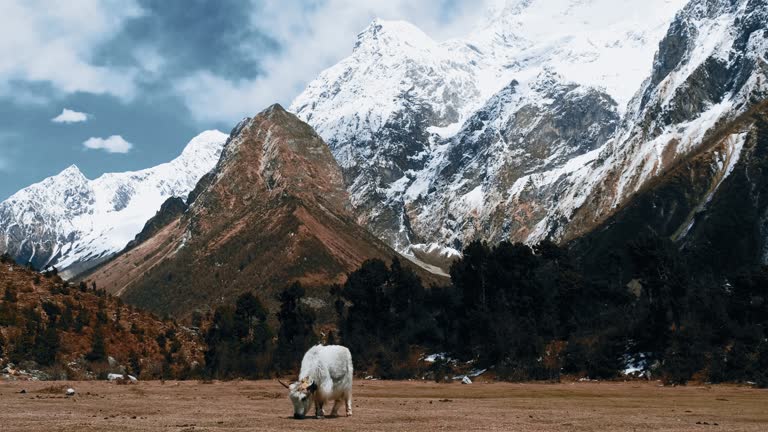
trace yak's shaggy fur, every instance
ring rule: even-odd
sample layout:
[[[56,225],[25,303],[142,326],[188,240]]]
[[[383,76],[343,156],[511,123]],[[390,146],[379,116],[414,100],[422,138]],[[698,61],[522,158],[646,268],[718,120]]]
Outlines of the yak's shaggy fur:
[[[312,402],[314,402],[317,418],[325,415],[323,408],[324,402],[335,401],[331,414],[336,417],[342,401],[346,404],[346,416],[352,416],[352,390],[353,368],[351,353],[345,346],[327,346],[317,345],[308,350],[302,359],[301,369],[298,380],[289,386],[289,395],[294,407],[294,417],[300,419],[305,417],[309,410]]]

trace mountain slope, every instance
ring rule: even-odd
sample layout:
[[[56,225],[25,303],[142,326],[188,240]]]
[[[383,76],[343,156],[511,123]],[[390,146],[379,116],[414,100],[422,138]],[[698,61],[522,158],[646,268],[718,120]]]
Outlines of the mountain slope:
[[[321,74],[292,104],[291,110],[317,130],[329,144],[343,170],[353,206],[361,222],[402,252],[419,243],[433,243],[458,248],[475,237],[496,241],[504,238],[523,239],[531,232],[530,223],[518,219],[544,216],[540,213],[516,215],[510,203],[513,183],[523,176],[565,166],[569,160],[602,146],[615,132],[630,99],[652,67],[653,54],[675,12],[683,5],[684,0],[657,0],[641,5],[634,1],[514,0],[496,2],[485,23],[465,38],[436,43],[411,24],[376,20],[359,35],[352,55]]]
[[[735,120],[768,97],[766,58],[768,54],[768,4],[761,0],[718,1],[693,0],[677,17],[660,46],[651,75],[637,94],[621,127],[613,138],[589,160],[547,185],[537,188],[540,194],[556,194],[559,200],[541,204],[548,207],[548,216],[539,222],[535,237],[552,236],[560,238],[574,238],[588,231],[607,217],[657,176],[662,175],[677,164],[697,155],[705,144],[725,125]],[[713,169],[718,175],[727,177],[739,159],[745,138],[736,132],[720,156],[720,161]]]
[[[626,250],[625,245],[647,234],[673,239],[701,269],[712,269],[721,274],[731,275],[742,269],[753,269],[765,263],[768,244],[768,202],[765,198],[768,184],[764,168],[768,162],[768,102],[762,102],[734,120],[721,123],[702,144],[696,153],[678,161],[663,173],[648,182],[595,229],[573,241],[571,246],[586,264],[600,265],[611,259],[616,251]]]
[[[127,301],[158,312],[182,315],[230,301],[244,291],[256,290],[269,305],[275,301],[272,294],[294,281],[317,285],[341,282],[346,274],[370,258],[391,259],[396,253],[357,224],[352,217],[340,170],[327,146],[312,128],[276,104],[253,118],[246,119],[234,129],[217,166],[198,185],[188,211],[154,232],[151,236],[100,268],[90,276],[101,287],[120,295]]]
[[[82,271],[120,250],[139,232],[144,224],[160,207],[168,197],[186,198],[199,179],[215,165],[227,136],[219,131],[206,131],[192,139],[179,157],[168,163],[141,171],[105,174],[94,180],[89,180],[73,165],[55,176],[21,190],[0,204],[0,253],[7,252],[19,262],[29,263],[38,268],[54,264],[60,269],[68,269],[66,274],[70,276]]]
[[[14,263],[7,256],[1,256],[0,262],[0,364],[12,363],[3,372],[5,378],[16,379],[25,377],[21,370],[45,370],[36,374],[38,379],[104,379],[107,372],[123,374],[127,372],[143,379],[154,379],[171,376],[188,377],[194,365],[202,363],[205,346],[196,333],[169,320],[164,321],[151,314],[126,305],[116,298],[84,285],[76,287],[51,274],[42,275]],[[101,339],[101,350],[94,350],[94,339]]]
[[[513,0],[499,1],[485,26],[464,39],[438,43],[378,20],[361,34],[353,55],[322,74],[291,107],[322,134],[340,162],[358,219],[400,251],[440,248],[460,248],[473,239],[535,242],[546,238],[565,241],[587,233],[610,217],[651,181],[697,153],[723,125],[728,124],[766,98],[768,18],[765,0],[720,0],[658,1],[650,5],[627,1]],[[725,140],[719,163],[712,168],[718,177],[727,177],[745,142],[739,134]]]

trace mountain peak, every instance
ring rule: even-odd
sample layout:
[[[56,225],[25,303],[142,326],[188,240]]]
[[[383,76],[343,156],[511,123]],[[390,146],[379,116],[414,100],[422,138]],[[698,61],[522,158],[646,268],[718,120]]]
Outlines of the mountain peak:
[[[262,193],[269,196],[287,194],[311,200],[320,199],[334,204],[343,209],[346,196],[341,173],[328,147],[312,128],[278,104],[274,104],[247,121],[242,127],[236,128],[215,171],[219,179],[226,178],[218,183],[219,196],[246,196]],[[242,200],[240,204],[247,204],[247,200]]]
[[[20,190],[17,194],[24,192],[25,190],[38,188],[49,189],[54,188],[59,189],[63,188],[72,189],[80,187],[89,181],[74,163],[55,175],[48,177],[41,182],[32,185],[27,188]]]
[[[199,154],[203,152],[207,154],[212,151],[218,151],[221,147],[223,142],[226,142],[229,135],[215,129],[202,132],[190,140],[185,147],[182,153],[182,157],[188,157],[192,155]]]
[[[384,20],[376,17],[357,37],[357,41],[354,48],[354,52],[362,51],[367,52],[372,50],[377,51],[389,46],[396,47],[410,46],[411,47],[428,47],[436,44],[436,42],[420,29],[411,23],[406,21]]]
[[[140,238],[133,248],[118,256],[92,275],[100,287],[122,294],[126,300],[163,313],[186,314],[213,302],[232,299],[242,292],[257,289],[264,291],[264,298],[273,298],[274,290],[297,280],[321,285],[341,282],[347,273],[369,258],[388,259],[396,253],[356,223],[349,211],[349,204],[340,169],[327,146],[311,127],[276,104],[238,125],[234,131],[215,169],[196,187],[201,191],[188,211],[177,211],[153,221],[147,238]],[[169,284],[180,287],[181,291],[168,288]]]
[[[84,177],[84,176],[77,166],[74,164],[72,164],[60,172],[57,176],[57,177],[61,176],[65,177],[76,176],[80,176]]]
[[[276,112],[278,113],[287,112],[282,106],[282,105],[278,103],[274,103],[263,111],[261,112],[266,114]]]
[[[437,43],[408,23],[374,20],[358,37],[354,53],[322,73],[293,103],[292,110],[305,120],[327,141],[342,168],[357,218],[395,247],[405,251],[414,238],[460,249],[463,240],[489,235],[477,220],[504,221],[492,235],[523,238],[527,228],[516,231],[514,220],[521,206],[502,211],[486,192],[488,183],[498,184],[498,196],[505,195],[522,175],[562,163],[572,156],[597,148],[607,141],[653,67],[654,55],[674,16],[688,0],[540,0],[490,0],[491,7],[479,26],[471,34]]]
[[[188,145],[197,142],[201,142],[201,141],[205,142],[220,141],[227,138],[228,134],[225,133],[216,129],[207,130],[200,133],[192,139]]]
[[[487,16],[492,20],[504,16],[518,15],[533,3],[533,0],[496,0],[491,2],[486,13]]]
[[[75,164],[71,165],[57,174],[20,190],[0,204],[0,253],[7,252],[20,262],[29,262],[38,267],[54,264],[71,276],[96,264],[102,259],[122,249],[140,231],[145,223],[169,197],[185,198],[202,176],[211,170],[218,160],[227,135],[215,130],[200,133],[187,144],[182,155],[172,161],[139,171],[106,173],[93,180],[87,179]]]

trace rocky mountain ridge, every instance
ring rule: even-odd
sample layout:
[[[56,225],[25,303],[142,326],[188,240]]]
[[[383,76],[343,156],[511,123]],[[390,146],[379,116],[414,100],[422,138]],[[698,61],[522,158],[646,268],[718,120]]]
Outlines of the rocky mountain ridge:
[[[243,292],[256,291],[267,305],[275,306],[276,294],[294,281],[318,288],[343,282],[347,274],[372,257],[390,261],[397,253],[354,221],[340,170],[328,147],[312,128],[277,104],[251,118],[247,118],[235,127],[216,167],[198,183],[187,212],[165,219],[165,226],[153,226],[147,236],[88,276],[100,286],[130,302],[156,312],[185,316],[196,310],[206,311],[231,301]]]
[[[536,0],[498,1],[485,24],[466,38],[436,43],[409,24],[374,21],[359,37],[351,56],[322,73],[290,107],[319,131],[340,162],[358,219],[399,251],[413,254],[426,249],[460,249],[472,239],[536,242],[546,238],[560,241],[572,239],[596,227],[652,179],[664,172],[672,163],[692,155],[719,123],[731,121],[765,98],[766,8],[764,0],[722,0],[658,1],[651,7],[632,2],[558,0],[556,4]],[[741,140],[735,136],[719,169],[725,174],[738,157]]]

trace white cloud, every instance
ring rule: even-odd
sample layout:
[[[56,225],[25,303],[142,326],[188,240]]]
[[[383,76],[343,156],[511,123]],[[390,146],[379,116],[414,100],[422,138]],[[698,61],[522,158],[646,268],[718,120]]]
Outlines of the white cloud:
[[[250,17],[255,29],[279,41],[281,48],[278,53],[265,53],[256,40],[239,41],[242,53],[259,63],[265,74],[255,77],[229,78],[207,71],[195,70],[175,79],[172,89],[181,97],[196,119],[230,124],[275,102],[287,105],[320,72],[350,54],[357,35],[374,17],[409,20],[438,40],[463,35],[472,28],[487,2],[501,0],[420,0],[328,0],[308,2],[304,0],[252,0],[252,7],[243,9]],[[136,96],[140,83],[162,79],[169,55],[150,43],[134,47],[131,52],[133,59],[131,66],[101,65],[94,60],[95,53],[124,28],[126,20],[146,14],[135,0],[73,0],[65,2],[52,2],[41,0],[0,0],[0,96],[28,104],[47,104],[53,98],[78,92],[113,95],[126,102]]]
[[[90,149],[98,149],[103,150],[109,153],[128,153],[133,146],[130,142],[126,141],[121,135],[113,135],[107,138],[91,137],[83,143],[83,147]]]
[[[68,109],[64,108],[61,113],[57,116],[51,119],[52,122],[57,123],[73,123],[84,122],[88,120],[89,114]]]
[[[75,0],[64,2],[54,2],[30,0],[3,0],[0,4],[0,28],[2,32],[0,39],[0,94],[22,102],[39,102],[40,95],[23,91],[17,92],[12,82],[42,83],[50,85],[57,94],[66,94],[77,92],[114,95],[123,99],[130,99],[135,93],[136,68],[116,67],[107,67],[94,64],[92,56],[98,47],[119,32],[125,20],[140,15],[143,11],[131,0],[122,1],[108,0]]]
[[[302,0],[266,0],[254,8],[253,25],[281,42],[282,50],[277,54],[265,57],[263,52],[245,47],[244,51],[258,57],[266,74],[252,79],[230,80],[205,71],[192,74],[179,81],[175,88],[197,120],[233,123],[244,117],[252,115],[276,101],[287,106],[299,92],[324,69],[331,66],[351,53],[357,34],[375,18],[407,20],[412,22],[437,40],[465,35],[475,26],[486,11],[487,0],[477,2],[465,0],[452,2],[452,18],[444,18],[446,0],[426,0],[415,2],[411,0],[328,0],[310,7]]]
[[[152,78],[157,77],[166,65],[167,62],[164,56],[160,53],[156,47],[146,45],[142,45],[133,49],[132,55],[137,64],[140,66],[145,78]]]

